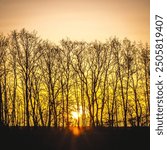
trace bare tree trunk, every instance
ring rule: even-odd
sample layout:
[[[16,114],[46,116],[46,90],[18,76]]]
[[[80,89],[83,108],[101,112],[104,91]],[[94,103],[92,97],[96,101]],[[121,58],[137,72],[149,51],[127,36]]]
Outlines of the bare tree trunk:
[[[147,105],[146,116],[146,121],[148,124],[148,117],[150,114],[150,101],[149,90],[149,86],[148,81],[149,81],[147,73],[149,71],[146,69],[146,65],[145,68],[145,85],[146,93],[146,97],[145,97],[147,101]]]
[[[26,65],[25,80],[25,94],[26,108],[26,125],[29,127],[30,126],[29,121],[29,96],[28,89],[29,89],[28,85],[29,81],[28,72],[29,65],[28,58],[28,52],[26,49]]]
[[[85,103],[84,90],[85,92],[84,88],[84,84],[82,80],[80,81],[81,83],[81,97],[82,111],[82,125],[83,127],[86,126],[86,120],[85,107]]]
[[[112,108],[111,108],[111,125],[113,127],[114,126],[114,122],[116,121],[114,120],[114,107],[117,112],[116,91],[117,90],[117,79],[116,79],[116,82],[113,89],[113,97],[112,97]],[[117,118],[117,113],[116,113],[116,118]],[[117,119],[116,122],[117,122]],[[117,78],[117,77],[116,77]]]
[[[2,96],[2,92],[1,79],[0,81],[0,124],[4,123],[3,122],[3,107]]]
[[[16,121],[15,123],[16,117],[16,111],[15,113],[16,107],[15,108],[16,102],[16,92],[17,88],[16,90],[17,86],[17,81],[16,66],[16,54],[14,54],[13,57],[13,69],[14,81],[13,92],[12,107],[12,124],[13,126],[16,125]]]
[[[62,125],[64,129],[65,123],[65,119],[64,115],[65,109],[64,96],[64,85],[62,79],[62,74],[61,77],[61,94],[62,108]]]
[[[66,126],[69,127],[69,79],[67,79],[66,88],[66,111],[67,115],[66,120],[67,118],[66,122]]]
[[[4,122],[7,126],[8,124],[8,103],[7,90],[7,75],[6,68],[7,70],[6,65],[6,63],[4,63]]]

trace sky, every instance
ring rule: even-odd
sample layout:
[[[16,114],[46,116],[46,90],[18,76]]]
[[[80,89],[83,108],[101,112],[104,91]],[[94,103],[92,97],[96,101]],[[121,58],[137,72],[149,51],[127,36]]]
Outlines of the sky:
[[[121,39],[126,37],[131,40],[134,41],[150,42],[150,0],[0,0],[0,33],[7,35],[11,31],[15,29],[19,31],[20,29],[24,28],[30,31],[36,30],[41,38],[49,40],[55,42],[59,42],[63,38],[69,38],[72,40],[77,40],[92,41],[97,40],[104,41],[110,37],[114,37],[115,36]]]

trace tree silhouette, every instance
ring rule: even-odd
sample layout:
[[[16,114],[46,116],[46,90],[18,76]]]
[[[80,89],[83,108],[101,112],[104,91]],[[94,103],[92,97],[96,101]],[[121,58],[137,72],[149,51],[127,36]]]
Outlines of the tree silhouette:
[[[149,71],[149,45],[137,44],[131,41],[126,38],[122,41],[117,38],[111,38],[103,43],[98,41],[90,42],[72,41],[69,39],[64,39],[60,41],[59,45],[43,40],[38,37],[36,32],[29,32],[24,29],[20,31],[13,31],[8,36],[0,35],[0,125],[4,124],[12,126],[53,126],[57,127],[82,126],[110,126],[114,127],[123,126],[149,126],[149,117],[150,111],[149,92],[150,88],[149,79],[150,74]]]

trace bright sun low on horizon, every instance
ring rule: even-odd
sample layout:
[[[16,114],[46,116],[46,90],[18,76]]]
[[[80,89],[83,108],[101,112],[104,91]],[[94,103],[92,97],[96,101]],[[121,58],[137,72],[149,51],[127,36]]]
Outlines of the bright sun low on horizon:
[[[77,40],[92,41],[97,40],[104,41],[110,37],[116,36],[121,39],[126,37],[133,41],[141,41],[145,43],[150,41],[149,36],[150,36],[149,25],[149,10],[150,12],[149,4],[150,0],[69,0],[29,0],[0,0],[0,33],[9,34],[13,29],[19,30],[23,28],[27,29],[29,31],[36,30],[41,38],[49,40],[55,42],[59,42],[63,38],[69,38],[72,40]]]

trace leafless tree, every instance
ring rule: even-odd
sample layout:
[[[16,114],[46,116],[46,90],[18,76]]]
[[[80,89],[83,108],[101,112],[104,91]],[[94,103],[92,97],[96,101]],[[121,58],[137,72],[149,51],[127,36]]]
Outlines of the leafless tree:
[[[7,89],[7,71],[8,73],[7,68],[7,54],[8,40],[4,35],[0,35],[0,124],[5,123],[3,124],[8,124],[8,106]],[[3,98],[4,96],[4,100],[3,102]],[[4,109],[4,113],[3,111]]]
[[[40,39],[35,32],[29,32],[24,29],[20,31],[13,31],[6,37],[0,34],[0,123],[8,124],[13,126],[17,125],[34,126],[57,126],[68,127],[74,124],[73,110],[79,116],[76,122],[77,126],[115,126],[136,126],[149,125],[150,104],[149,97],[150,85],[149,76],[150,78],[149,65],[150,61],[149,56],[149,45],[137,44],[125,38],[123,41],[116,38],[111,38],[107,41],[102,43],[98,41],[90,42],[65,40],[61,40],[60,44],[58,45]]]

